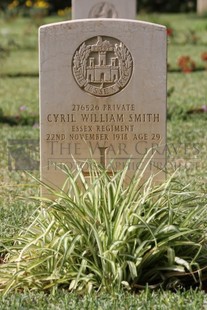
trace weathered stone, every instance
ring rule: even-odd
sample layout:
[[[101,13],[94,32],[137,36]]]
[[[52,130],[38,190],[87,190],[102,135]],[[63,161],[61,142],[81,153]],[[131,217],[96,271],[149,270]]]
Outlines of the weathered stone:
[[[109,169],[119,170],[123,168],[127,160],[131,158],[128,175],[130,177],[148,150],[153,149],[148,153],[148,158],[153,155],[145,176],[164,168],[165,164],[166,120],[166,30],[164,26],[131,20],[105,19],[90,19],[82,21],[71,21],[43,26],[40,29],[40,66],[41,154],[41,177],[43,181],[55,187],[61,187],[64,179],[63,173],[56,167],[61,163],[66,163],[70,167],[74,167],[73,157],[80,164],[91,157],[105,165],[110,164]],[[88,170],[84,168],[86,175]]]
[[[197,13],[200,15],[207,13],[207,0],[197,0]]]

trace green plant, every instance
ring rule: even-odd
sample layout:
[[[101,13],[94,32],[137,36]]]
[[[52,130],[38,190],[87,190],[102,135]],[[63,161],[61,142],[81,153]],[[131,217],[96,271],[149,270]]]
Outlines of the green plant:
[[[58,193],[47,186],[48,190],[56,196],[56,200],[43,199],[38,215],[30,226],[15,237],[13,246],[5,248],[6,255],[3,263],[0,267],[0,289],[6,293],[12,290],[26,289],[52,291],[60,287],[66,288],[70,291],[87,292],[98,290],[111,292],[123,288],[135,290],[142,288],[147,284],[152,288],[159,287],[176,288],[197,283],[201,283],[205,273],[207,248],[206,247],[206,219],[207,213],[206,204],[203,197],[189,192],[185,186],[181,187],[172,178],[157,186],[153,186],[153,177],[149,178],[146,183],[141,182],[142,174],[138,169],[129,184],[126,183],[127,164],[124,170],[109,175],[107,170],[92,161],[87,162],[89,169],[89,177],[85,177],[80,166],[75,173],[64,167],[67,178],[63,190]],[[2,246],[7,241],[1,240]]]

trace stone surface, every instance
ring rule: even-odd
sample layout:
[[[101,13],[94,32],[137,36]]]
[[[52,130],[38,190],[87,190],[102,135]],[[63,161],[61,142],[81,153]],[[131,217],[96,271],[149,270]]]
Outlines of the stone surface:
[[[132,19],[136,19],[136,0],[108,0],[104,1],[100,0],[101,1],[93,0],[72,0],[72,19],[96,18],[117,18]]]
[[[197,13],[201,15],[207,13],[207,0],[197,0]]]
[[[80,164],[87,159],[92,157],[105,166],[109,164],[108,170],[112,169],[117,170],[122,169],[128,159],[131,158],[128,176],[132,174],[145,154],[149,150],[148,158],[153,157],[145,174],[146,178],[151,172],[156,172],[165,167],[166,117],[166,30],[164,26],[131,20],[105,19],[88,19],[83,21],[77,20],[43,26],[40,29],[40,92],[41,158],[41,177],[43,181],[53,186],[61,187],[64,179],[63,174],[57,167],[60,163],[65,163],[70,167],[74,167],[73,157]],[[83,169],[87,176],[87,167]]]

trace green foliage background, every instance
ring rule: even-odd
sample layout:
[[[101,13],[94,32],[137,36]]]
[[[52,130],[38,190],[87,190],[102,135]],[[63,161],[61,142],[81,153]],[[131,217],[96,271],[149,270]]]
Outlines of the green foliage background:
[[[196,0],[175,0],[171,1],[165,0],[141,0],[137,1],[138,10],[142,10],[150,12],[187,12],[192,11],[196,9]]]
[[[175,0],[171,1],[165,0],[138,0],[137,2],[137,6],[138,10],[141,10],[149,12],[184,12],[195,11],[196,7],[196,0]],[[51,6],[51,12],[56,12],[57,10],[66,8],[71,6],[71,0],[47,0],[47,1]],[[11,0],[1,0],[0,5],[0,9],[6,9],[7,5],[13,1]],[[24,0],[19,0],[19,5],[24,6],[24,5],[26,1]]]

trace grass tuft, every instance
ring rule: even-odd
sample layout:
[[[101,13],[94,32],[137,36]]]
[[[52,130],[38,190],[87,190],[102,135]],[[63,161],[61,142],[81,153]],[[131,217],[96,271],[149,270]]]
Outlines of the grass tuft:
[[[147,182],[143,183],[138,169],[128,185],[126,176],[128,168],[127,164],[123,170],[109,175],[106,170],[93,161],[86,163],[89,167],[89,177],[86,177],[80,168],[73,172],[65,166],[64,172],[68,176],[64,187],[70,190],[56,193],[56,201],[44,200],[37,215],[31,225],[17,236],[13,238],[13,245],[7,248],[8,252],[4,259],[4,263],[0,265],[0,288],[5,294],[13,290],[18,291],[24,289],[39,290],[54,292],[61,287],[74,292],[82,293],[98,291],[114,292],[121,289],[136,291],[143,288],[148,284],[148,288],[161,288],[177,289],[197,285],[202,286],[202,282],[205,278],[207,265],[206,260],[207,251],[206,242],[206,221],[207,211],[205,197],[189,191],[187,186],[183,186],[173,177],[159,185],[153,187],[153,177],[149,178]]]

